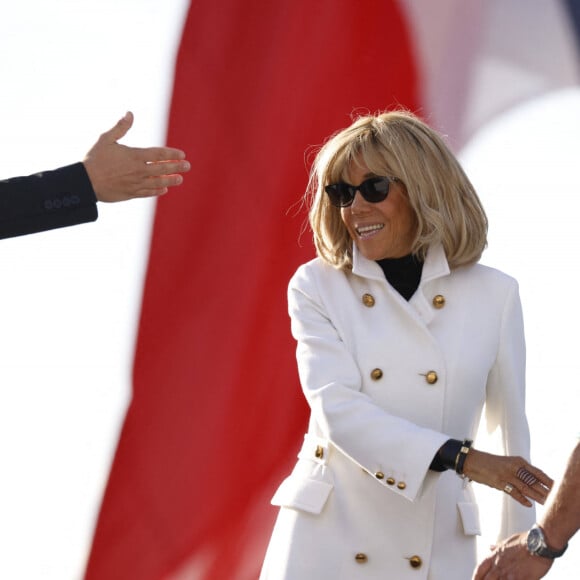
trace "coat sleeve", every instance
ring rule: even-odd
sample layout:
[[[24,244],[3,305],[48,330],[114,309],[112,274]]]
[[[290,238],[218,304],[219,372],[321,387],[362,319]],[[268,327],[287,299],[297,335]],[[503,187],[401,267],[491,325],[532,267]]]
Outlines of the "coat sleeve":
[[[513,286],[508,295],[503,312],[499,345],[497,357],[489,376],[487,384],[486,409],[487,430],[491,432],[499,428],[502,450],[506,455],[521,456],[530,461],[530,434],[525,412],[525,373],[526,355],[522,311],[517,282]],[[531,527],[535,520],[535,507],[527,508],[512,499],[506,494],[502,494],[502,517],[498,540]]]
[[[300,269],[289,284],[289,311],[293,336],[297,342],[298,369],[303,390],[315,420],[325,436],[345,455],[369,473],[373,475],[378,483],[412,501],[417,498],[431,462],[437,451],[449,436],[417,425],[403,418],[390,414],[361,391],[362,379],[356,362],[337,332],[324,307],[312,278]],[[404,482],[404,486],[388,485],[390,477],[398,482]]]
[[[77,163],[69,166],[24,177],[18,177],[0,182],[0,239],[33,233],[97,220],[96,197],[83,164]]]

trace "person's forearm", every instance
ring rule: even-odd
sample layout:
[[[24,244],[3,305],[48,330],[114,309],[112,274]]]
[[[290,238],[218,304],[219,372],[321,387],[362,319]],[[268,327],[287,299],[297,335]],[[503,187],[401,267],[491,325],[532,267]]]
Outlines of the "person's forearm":
[[[82,163],[76,163],[68,166],[23,177],[14,178],[0,182],[0,239],[34,233],[83,223],[96,220],[98,215],[96,198],[86,171]]]
[[[578,443],[570,456],[564,475],[549,496],[546,506],[546,511],[538,523],[544,531],[548,545],[555,549],[562,548],[580,527],[580,443]]]

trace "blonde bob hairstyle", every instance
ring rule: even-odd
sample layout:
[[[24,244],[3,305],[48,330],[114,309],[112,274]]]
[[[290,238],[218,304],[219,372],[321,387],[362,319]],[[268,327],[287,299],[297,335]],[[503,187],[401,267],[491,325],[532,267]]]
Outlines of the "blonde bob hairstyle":
[[[313,163],[305,199],[309,208],[309,219],[318,256],[338,269],[352,269],[352,241],[341,217],[341,210],[331,204],[323,186],[341,181],[348,181],[349,170],[353,164],[366,167],[372,175],[395,177],[403,183],[417,220],[417,231],[411,252],[424,260],[430,246],[442,243],[451,269],[478,261],[486,245],[488,224],[485,212],[472,184],[440,135],[429,127],[416,116],[408,111],[398,110],[358,118],[348,127],[331,136],[320,149]]]

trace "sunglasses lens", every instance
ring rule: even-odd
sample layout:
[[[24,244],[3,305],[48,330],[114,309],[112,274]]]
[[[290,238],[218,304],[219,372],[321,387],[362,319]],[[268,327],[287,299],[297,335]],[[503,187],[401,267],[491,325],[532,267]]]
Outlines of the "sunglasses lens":
[[[338,207],[346,207],[352,203],[355,191],[353,187],[345,183],[339,183],[328,185],[324,188],[327,193],[332,204]]]
[[[372,203],[376,203],[382,201],[387,197],[389,190],[389,180],[386,178],[374,178],[367,180],[360,185],[359,189],[365,200]]]
[[[325,190],[329,197],[331,203],[338,207],[347,207],[351,205],[355,197],[356,191],[360,191],[361,194],[366,201],[372,203],[376,203],[382,201],[387,197],[389,190],[390,179],[386,177],[375,177],[366,180],[357,187],[343,182],[332,184],[325,186]]]

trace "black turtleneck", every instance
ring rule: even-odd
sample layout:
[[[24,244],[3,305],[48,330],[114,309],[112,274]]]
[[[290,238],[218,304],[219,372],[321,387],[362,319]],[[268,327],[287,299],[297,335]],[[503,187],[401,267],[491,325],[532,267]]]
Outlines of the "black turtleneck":
[[[383,271],[387,280],[395,289],[400,294],[408,301],[417,289],[421,278],[423,262],[412,254],[399,258],[388,258],[376,261]]]
[[[377,264],[381,267],[388,282],[405,300],[409,301],[417,289],[421,279],[423,263],[420,259],[412,254],[399,258],[389,258],[377,260]],[[455,460],[463,442],[454,439],[450,439],[439,449],[430,466],[430,470],[437,471],[443,471],[447,469],[454,469]]]

